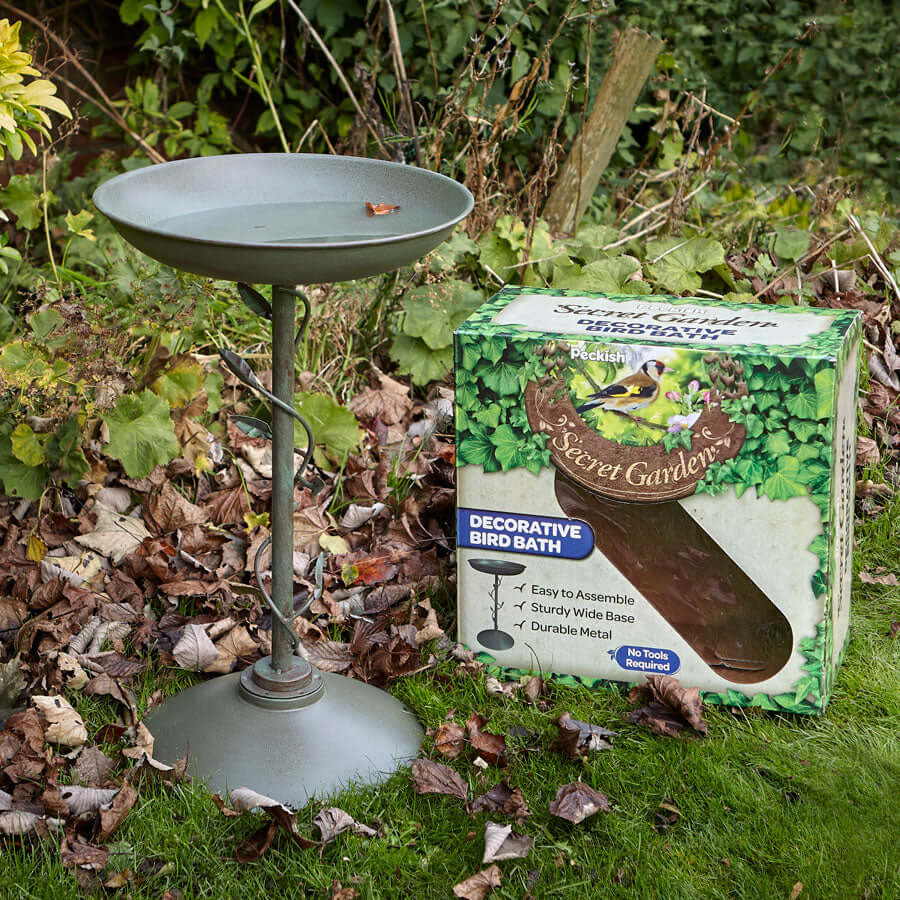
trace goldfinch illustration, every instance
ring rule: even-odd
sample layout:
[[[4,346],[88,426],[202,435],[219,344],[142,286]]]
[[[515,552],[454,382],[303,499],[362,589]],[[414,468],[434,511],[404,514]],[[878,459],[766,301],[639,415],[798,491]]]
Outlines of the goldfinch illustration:
[[[657,360],[648,360],[634,373],[629,375],[593,394],[587,402],[576,408],[576,412],[582,414],[590,410],[598,408],[611,411],[630,411],[644,408],[656,400],[660,391],[659,380],[662,373],[674,371]]]

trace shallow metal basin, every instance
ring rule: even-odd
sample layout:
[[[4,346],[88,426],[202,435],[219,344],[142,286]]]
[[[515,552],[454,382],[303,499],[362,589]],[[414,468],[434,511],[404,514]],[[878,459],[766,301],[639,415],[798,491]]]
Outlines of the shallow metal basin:
[[[149,256],[183,270],[224,280],[277,284],[302,284],[341,281],[386,272],[415,262],[443,241],[474,206],[471,192],[450,178],[424,169],[380,160],[315,154],[242,154],[189,159],[145,167],[112,178],[96,190],[93,201],[128,241]],[[400,209],[385,215],[367,215],[366,203],[396,205]]]

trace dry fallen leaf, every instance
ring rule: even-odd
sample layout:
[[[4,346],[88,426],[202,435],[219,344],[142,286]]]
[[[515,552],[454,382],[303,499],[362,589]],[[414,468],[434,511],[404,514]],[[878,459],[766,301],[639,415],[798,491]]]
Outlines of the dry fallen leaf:
[[[236,662],[240,657],[253,656],[260,649],[260,644],[254,640],[244,626],[239,625],[230,629],[227,634],[215,643],[217,654],[217,659],[203,670],[208,673],[228,673],[233,670]]]
[[[482,716],[474,712],[466,721],[466,727],[470,742],[473,747],[484,760],[493,765],[502,766],[506,764],[506,741],[505,736],[481,731],[487,720]]]
[[[96,812],[102,806],[111,802],[117,793],[117,789],[103,789],[73,785],[60,786],[60,793],[63,800],[66,804],[70,815],[79,816],[88,812]]]
[[[51,744],[56,743],[71,747],[78,747],[85,743],[88,737],[86,728],[80,716],[63,696],[45,696],[37,695],[31,697],[31,702],[44,716],[49,724],[44,735],[46,741]]]
[[[96,502],[89,511],[97,517],[96,524],[93,531],[75,537],[76,542],[110,558],[114,565],[118,565],[125,555],[136,550],[145,538],[151,537],[150,533],[140,519],[123,515]]]
[[[453,722],[443,722],[434,733],[435,748],[441,755],[454,760],[464,749],[466,742],[465,733],[462,727]]]
[[[313,824],[320,830],[322,844],[326,844],[335,839],[336,836],[345,831],[349,830],[367,837],[374,837],[377,832],[370,827],[358,822],[343,809],[336,807],[324,807],[313,820]]]
[[[485,848],[481,864],[485,864],[500,860],[528,857],[533,845],[533,838],[529,836],[519,835],[512,831],[512,826],[499,824],[489,821],[485,823]]]
[[[401,208],[397,205],[391,205],[383,202],[373,203],[366,201],[365,206],[367,216],[373,216],[389,214]]]
[[[81,782],[88,786],[97,787],[105,783],[110,777],[114,768],[113,762],[97,747],[87,747],[82,750],[74,766],[74,773]]]
[[[138,722],[135,730],[134,745],[121,750],[122,755],[128,758],[140,761],[145,759],[152,760],[154,743],[154,738],[152,734],[143,722]]]
[[[512,789],[506,780],[503,780],[481,795],[474,800],[471,807],[472,812],[501,812],[518,820],[532,815],[519,788]]]
[[[344,529],[351,531],[359,528],[381,513],[387,506],[383,503],[377,502],[370,506],[364,506],[354,503],[349,506],[340,521],[340,526]]]
[[[107,848],[97,847],[89,843],[81,841],[74,837],[65,836],[62,841],[60,849],[61,861],[66,868],[81,868],[89,870],[100,870],[104,868],[108,860],[109,852]]]
[[[229,810],[218,795],[214,795],[213,799],[225,815],[251,811],[259,807],[271,820],[268,825],[264,826],[236,848],[235,855],[239,862],[251,862],[257,860],[267,851],[279,830],[284,832],[303,849],[318,846],[317,842],[304,838],[298,831],[294,814],[288,807],[245,786],[229,792],[229,796],[234,810]]]
[[[558,728],[558,734],[551,745],[550,749],[559,751],[574,759],[584,756],[590,752],[610,749],[612,745],[608,739],[614,737],[617,733],[595,725],[572,718],[568,712],[565,712],[554,721]]]
[[[857,466],[863,466],[869,464],[877,464],[880,460],[881,456],[876,440],[860,435],[857,436],[856,451],[856,462]]]
[[[188,624],[184,629],[182,636],[172,650],[172,654],[177,664],[184,669],[202,671],[212,664],[218,656],[218,651],[202,625]]]
[[[554,799],[549,805],[549,812],[553,815],[564,819],[574,824],[578,824],[585,819],[599,811],[609,811],[611,807],[606,796],[583,782],[577,781],[563,786],[559,788]]]
[[[702,715],[702,704],[698,688],[683,687],[678,680],[670,676],[660,675],[649,675],[645,684],[636,686],[629,691],[628,697],[631,702],[651,700],[649,704],[630,713],[628,717],[628,721],[648,725],[657,735],[676,736],[684,726],[685,722],[693,727],[696,732],[703,735],[708,734],[708,726]]]
[[[494,676],[489,675],[485,679],[485,686],[486,690],[489,695],[502,695],[510,698],[514,697],[519,685],[515,681],[502,682]]]
[[[464,900],[481,900],[496,887],[500,885],[502,878],[502,873],[499,867],[495,864],[484,870],[453,886],[453,895]]]
[[[670,799],[666,798],[654,812],[654,827],[658,832],[663,833],[679,820],[681,813],[680,809],[672,803]]]
[[[394,425],[400,423],[412,409],[413,403],[409,386],[393,379],[376,369],[376,373],[379,379],[380,387],[376,389],[366,388],[349,402],[348,407],[361,419],[378,419],[385,425]]]
[[[46,818],[35,813],[21,810],[0,812],[0,834],[10,836],[19,836],[31,833],[42,823],[49,827],[56,828],[62,826],[62,820],[54,818]]]
[[[425,759],[419,759],[412,762],[411,773],[414,790],[419,794],[437,793],[456,797],[465,801],[468,794],[468,787],[459,775],[449,767],[441,763]]]
[[[862,570],[859,574],[859,580],[864,583],[869,584],[880,584],[890,586],[898,586],[899,582],[896,574],[892,573],[876,574],[872,574]]]
[[[136,802],[138,794],[136,789],[126,782],[116,795],[109,809],[100,809],[100,828],[95,838],[100,842],[105,842],[116,832]]]
[[[157,529],[160,534],[172,532],[191,524],[200,524],[208,521],[208,514],[206,510],[192,503],[174,487],[171,481],[166,480],[158,491],[152,494],[145,505],[145,511],[149,522],[156,525]]]

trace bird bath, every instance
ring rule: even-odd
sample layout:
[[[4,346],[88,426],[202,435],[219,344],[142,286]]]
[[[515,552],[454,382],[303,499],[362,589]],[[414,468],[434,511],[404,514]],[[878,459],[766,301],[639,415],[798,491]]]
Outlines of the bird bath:
[[[479,632],[477,636],[478,642],[483,646],[496,651],[502,651],[512,648],[515,642],[512,636],[498,627],[498,613],[504,604],[499,601],[499,589],[501,577],[521,574],[527,566],[515,562],[486,558],[477,558],[468,560],[470,566],[476,571],[494,576],[494,585],[489,595],[492,601],[493,627]]]
[[[472,194],[450,178],[411,166],[361,158],[299,154],[250,154],[181,160],[131,171],[102,184],[93,195],[95,204],[133,246],[160,261],[197,274],[236,282],[246,305],[273,323],[272,391],[266,390],[243,360],[228,349],[218,350],[223,361],[236,377],[272,403],[272,423],[238,421],[239,426],[261,428],[272,441],[272,590],[266,591],[260,571],[261,548],[256,558],[257,581],[273,613],[272,654],[244,671],[211,679],[170,698],[147,715],[158,758],[169,763],[188,755],[190,771],[218,791],[247,786],[287,804],[302,806],[314,795],[327,795],[353,781],[376,784],[418,754],[422,732],[413,714],[387,693],[347,677],[321,672],[296,653],[297,640],[291,624],[321,591],[321,556],[317,568],[317,589],[298,612],[293,593],[293,496],[295,479],[314,490],[320,485],[307,474],[314,446],[312,430],[293,407],[295,350],[309,322],[310,304],[295,285],[347,280],[387,272],[414,262],[440,244],[472,209]],[[294,420],[300,421],[308,436],[300,468],[294,472]],[[271,304],[247,283],[273,284]],[[396,206],[389,214],[369,215],[366,203]],[[300,326],[295,328],[295,303],[305,307]]]

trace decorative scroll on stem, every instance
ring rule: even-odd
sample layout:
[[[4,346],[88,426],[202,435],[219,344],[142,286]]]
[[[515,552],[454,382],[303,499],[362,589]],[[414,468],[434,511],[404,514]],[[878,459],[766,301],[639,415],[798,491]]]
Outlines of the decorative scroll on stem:
[[[238,380],[299,422],[306,433],[307,445],[294,479],[314,493],[318,493],[324,485],[320,477],[307,478],[306,473],[313,456],[315,443],[311,428],[306,420],[292,405],[265,388],[246,361],[237,354],[225,348],[217,348],[217,352],[226,366]],[[270,534],[257,550],[254,560],[254,572],[259,587],[273,615],[282,626],[294,650],[299,642],[296,634],[291,626],[323,593],[324,554],[319,554],[315,569],[315,588],[301,608],[291,614],[280,609],[264,585],[262,569],[262,557],[274,540]],[[240,283],[238,289],[241,299],[250,310],[271,322],[273,318],[272,306],[263,295],[248,285]],[[252,437],[273,441],[272,427],[267,423],[254,417],[239,415],[232,419],[242,431]],[[280,288],[288,291],[303,304],[304,314],[294,338],[295,349],[306,334],[312,309],[307,298],[300,290]]]

